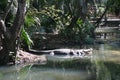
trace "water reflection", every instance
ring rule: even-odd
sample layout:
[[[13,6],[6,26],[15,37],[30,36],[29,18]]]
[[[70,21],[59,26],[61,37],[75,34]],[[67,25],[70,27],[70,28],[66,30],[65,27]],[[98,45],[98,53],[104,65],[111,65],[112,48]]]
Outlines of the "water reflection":
[[[111,43],[109,44],[100,44],[98,50],[95,50],[94,52],[95,54],[93,58],[93,62],[95,66],[96,72],[95,70],[96,74],[96,80],[119,80],[120,78],[119,78],[116,76],[120,76],[120,74],[115,74],[119,72],[117,71],[116,70],[116,65],[118,69],[120,69],[119,65],[120,67],[120,65],[117,64],[120,63],[120,59],[119,61],[120,55],[120,47],[116,46],[118,44],[114,44],[113,46],[113,42],[111,46]]]
[[[120,70],[119,72],[120,67],[119,62],[120,64],[120,47],[116,46],[116,44],[113,45],[109,44],[103,44],[97,45],[98,44],[91,46],[87,46],[86,48],[90,48],[91,47],[94,49],[93,58],[92,56],[92,61],[93,65],[90,66],[92,71],[96,74],[93,76],[94,75],[90,72],[89,71],[88,73],[89,69],[83,70],[77,69],[65,69],[64,67],[60,68],[49,68],[33,67],[32,65],[27,67],[21,68],[21,67],[17,65],[17,66],[0,67],[0,80],[119,80],[120,78]],[[82,65],[78,65],[76,66],[80,66]]]
[[[96,61],[95,63],[96,69],[96,80],[111,80],[111,74],[107,67],[105,66],[104,62],[100,61]]]
[[[46,68],[42,68],[30,67],[32,68],[28,67],[27,68],[21,69],[21,70],[17,72],[18,71],[9,71],[11,72],[7,71],[7,72],[5,71],[1,72],[0,80],[90,80],[91,75],[86,72],[87,71],[73,70],[60,69]],[[14,68],[13,66],[12,68]]]

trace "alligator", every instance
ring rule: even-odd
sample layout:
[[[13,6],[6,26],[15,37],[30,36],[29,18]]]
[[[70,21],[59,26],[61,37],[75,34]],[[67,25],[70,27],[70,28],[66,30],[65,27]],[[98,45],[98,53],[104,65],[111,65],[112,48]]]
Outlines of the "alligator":
[[[93,49],[91,48],[89,49],[61,49],[47,50],[37,50],[29,49],[29,51],[28,52],[39,55],[47,54],[54,55],[68,55],[81,56],[92,55]]]

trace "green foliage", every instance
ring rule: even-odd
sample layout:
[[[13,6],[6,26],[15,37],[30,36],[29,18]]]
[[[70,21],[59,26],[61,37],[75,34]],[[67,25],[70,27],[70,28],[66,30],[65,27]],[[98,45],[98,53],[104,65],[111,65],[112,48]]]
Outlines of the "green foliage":
[[[27,27],[34,26],[35,21],[33,17],[34,16],[28,15],[25,17],[25,21],[24,26]]]
[[[0,11],[4,11],[6,6],[7,6],[7,4],[8,0],[1,0],[0,3]]]
[[[26,29],[22,28],[21,35],[21,40],[25,42],[28,46],[29,48],[33,43],[33,42],[28,34],[25,30]]]
[[[67,39],[68,40],[73,41],[80,42],[84,41],[87,36],[91,37],[92,34],[93,36],[94,31],[94,27],[91,25],[89,21],[83,20],[83,21],[80,19],[87,18],[82,16],[85,16],[82,14],[86,14],[87,8],[88,3],[90,4],[93,2],[87,1],[82,1],[78,0],[80,1],[74,0],[51,0],[53,1],[45,0],[34,0],[32,6],[33,4],[33,7],[37,10],[41,20],[41,26],[45,28],[42,29],[45,29],[46,32],[51,32],[53,30],[57,30],[62,36],[63,37]],[[76,19],[75,19],[73,23],[72,22],[73,16],[74,17],[78,18]],[[75,26],[73,26],[70,28],[67,27],[71,25],[71,23]],[[83,17],[83,18],[79,19],[80,17]]]
[[[30,10],[29,8],[25,17],[25,19],[24,26],[27,27],[36,26],[40,26],[41,25],[41,21],[40,20],[39,15],[36,10],[36,9],[31,7]]]
[[[92,36],[92,34],[94,30],[94,26],[88,21],[87,20],[84,22],[80,19],[78,19],[77,23],[78,27],[75,31],[79,32],[76,34],[80,34],[79,35],[82,41],[83,40],[84,42],[84,40],[89,38],[89,40]]]
[[[110,0],[108,0],[108,4],[110,5],[110,11],[115,13],[116,16],[118,16],[120,12],[120,0],[114,0],[116,1]]]
[[[85,43],[88,44],[94,44],[94,38],[93,38],[88,35],[85,39]]]
[[[91,44],[93,41],[92,42],[93,39],[91,37],[93,30],[94,32],[94,26],[89,23],[88,21],[84,22],[80,19],[78,19],[75,26],[72,28],[66,28],[61,31],[61,35],[68,40],[72,41],[76,41],[77,42],[82,44],[86,42],[87,42],[88,37],[90,39],[91,38],[91,42],[90,40]],[[81,43],[81,42],[82,42],[83,43]]]
[[[44,6],[43,10],[41,12],[41,16],[40,14],[41,18],[40,16],[41,21],[41,25],[44,26],[44,27],[47,33],[48,32],[52,31],[53,28],[53,30],[60,27],[61,27],[61,18],[60,13],[61,15],[61,10],[56,8],[55,5],[50,5],[52,6]]]

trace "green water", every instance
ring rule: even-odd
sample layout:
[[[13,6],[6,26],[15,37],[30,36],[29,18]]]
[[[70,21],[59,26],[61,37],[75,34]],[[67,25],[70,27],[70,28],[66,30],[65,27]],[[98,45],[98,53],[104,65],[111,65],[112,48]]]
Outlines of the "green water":
[[[120,80],[120,44],[116,43],[111,43],[107,44],[102,44],[98,46],[97,45],[93,47],[97,48],[96,49],[95,51],[94,49],[94,54],[92,59],[93,63],[94,63],[96,76],[96,80]]]
[[[91,75],[86,72],[87,71],[70,70],[60,69],[46,68],[39,68],[33,67],[30,69],[25,69],[24,71],[20,70],[22,71],[5,71],[1,72],[1,76],[0,80],[90,80]]]
[[[94,52],[91,60],[93,65],[89,65],[85,64],[84,68],[77,68],[82,66],[81,64],[83,63],[77,65],[77,67],[73,64],[69,64],[69,66],[65,67],[53,67],[56,65],[54,65],[51,67],[47,66],[49,67],[32,66],[32,65],[25,67],[17,65],[13,66],[4,66],[0,67],[0,80],[120,80],[120,70],[116,70],[116,69],[120,69],[120,66],[117,64],[120,64],[120,48],[118,44],[103,44],[99,45],[89,46],[86,47],[91,47],[95,50],[92,52]],[[72,66],[72,68],[68,68]]]

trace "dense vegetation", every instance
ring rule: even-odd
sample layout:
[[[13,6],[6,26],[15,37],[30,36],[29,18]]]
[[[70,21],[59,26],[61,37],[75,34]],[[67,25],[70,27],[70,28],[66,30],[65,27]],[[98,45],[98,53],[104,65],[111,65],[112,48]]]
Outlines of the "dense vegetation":
[[[21,41],[23,41],[29,45],[29,47],[32,43],[32,42],[27,32],[26,33],[26,28],[29,29],[32,27],[35,27],[30,30],[37,30],[35,29],[42,26],[46,33],[52,32],[61,34],[63,38],[64,37],[67,40],[73,41],[80,42],[81,46],[84,42],[84,41],[93,40],[89,38],[94,38],[94,29],[95,29],[98,24],[99,26],[100,21],[107,12],[108,11],[114,13],[118,16],[120,11],[120,1],[118,0],[113,1],[113,0],[104,1],[100,0],[94,1],[96,0],[1,0],[0,5],[0,64],[5,64],[11,61],[15,62],[15,58],[17,51],[17,50]],[[93,19],[93,18],[98,19],[95,21],[97,22],[93,24],[89,21]],[[110,5],[113,4],[114,2],[114,5]],[[94,10],[93,8],[94,5]]]

